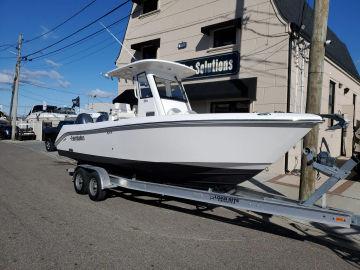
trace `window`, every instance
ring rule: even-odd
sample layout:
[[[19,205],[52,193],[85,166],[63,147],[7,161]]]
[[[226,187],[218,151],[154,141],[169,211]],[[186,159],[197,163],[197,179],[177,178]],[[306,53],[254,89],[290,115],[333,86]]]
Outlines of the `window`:
[[[143,14],[145,14],[158,9],[158,0],[144,0],[142,5],[143,7]]]
[[[160,97],[161,98],[175,100],[185,102],[187,102],[187,100],[185,92],[182,86],[178,81],[174,80],[169,80],[161,78],[154,76],[154,78]]]
[[[143,47],[142,50],[142,59],[156,59],[157,57],[157,51],[158,47],[156,46],[149,46],[147,47]]]
[[[151,88],[150,87],[145,73],[142,73],[137,76],[137,78],[138,86],[140,94],[140,97],[141,99],[146,98],[151,98],[152,96]]]
[[[212,102],[211,105],[211,113],[249,113],[250,101],[230,101],[226,102]]]
[[[214,31],[214,41],[213,46],[214,48],[228,45],[235,44],[236,44],[236,28],[234,27],[229,27],[231,28],[227,28]]]
[[[328,108],[328,114],[332,114],[334,113],[335,95],[335,89],[336,83],[332,81],[330,81],[329,87],[329,91]],[[332,126],[334,121],[332,120],[334,119],[329,119],[329,126]]]

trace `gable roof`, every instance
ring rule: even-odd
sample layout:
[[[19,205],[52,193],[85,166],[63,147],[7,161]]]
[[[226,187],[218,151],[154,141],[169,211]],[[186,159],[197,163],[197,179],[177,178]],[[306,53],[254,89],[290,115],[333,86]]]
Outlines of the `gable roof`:
[[[300,31],[300,33],[306,40],[310,41],[311,39],[313,27],[314,10],[309,6],[305,0],[273,0],[282,17],[289,22],[293,22],[300,25],[302,16],[302,24],[306,27]],[[327,33],[327,39],[332,41],[330,45],[326,47],[326,56],[360,82],[360,76],[347,47],[337,36],[329,27]]]

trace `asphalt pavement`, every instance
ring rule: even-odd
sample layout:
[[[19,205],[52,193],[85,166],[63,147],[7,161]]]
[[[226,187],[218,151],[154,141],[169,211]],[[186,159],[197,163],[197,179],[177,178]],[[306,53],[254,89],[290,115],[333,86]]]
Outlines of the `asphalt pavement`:
[[[202,211],[197,210],[195,205],[173,200],[161,201],[157,198],[124,191],[114,192],[107,200],[100,202],[93,202],[85,195],[76,194],[70,177],[65,171],[73,165],[66,159],[59,159],[56,153],[44,153],[42,144],[35,142],[0,142],[0,269],[360,269],[360,251],[337,244],[337,239],[330,236],[325,239],[308,235],[306,232],[260,220],[254,216],[221,208]]]

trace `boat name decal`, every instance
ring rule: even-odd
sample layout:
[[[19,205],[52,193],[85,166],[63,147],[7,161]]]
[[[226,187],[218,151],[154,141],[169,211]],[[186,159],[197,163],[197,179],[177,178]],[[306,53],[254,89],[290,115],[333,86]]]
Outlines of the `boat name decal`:
[[[86,138],[82,135],[74,135],[76,136],[71,136],[70,139],[72,141],[84,141],[85,139]]]
[[[233,204],[238,203],[240,202],[239,198],[236,198],[223,195],[210,195],[210,200],[215,200],[219,202],[229,203]]]

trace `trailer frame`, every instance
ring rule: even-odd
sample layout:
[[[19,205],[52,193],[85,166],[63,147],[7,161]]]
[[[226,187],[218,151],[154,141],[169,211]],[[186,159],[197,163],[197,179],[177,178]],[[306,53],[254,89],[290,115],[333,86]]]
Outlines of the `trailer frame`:
[[[357,164],[356,160],[350,159],[341,167],[331,166],[325,165],[315,161],[311,151],[306,150],[310,166],[317,170],[322,172],[329,176],[329,177],[306,201],[302,202],[282,196],[250,190],[237,190],[236,194],[222,193],[216,192],[212,190],[202,190],[159,183],[143,181],[133,178],[110,174],[102,167],[85,164],[78,165],[75,169],[67,170],[73,177],[73,181],[75,181],[75,176],[80,168],[88,173],[87,181],[88,189],[96,186],[96,190],[88,191],[90,198],[95,201],[104,199],[104,192],[109,189],[122,188],[176,198],[189,200],[206,204],[225,207],[240,210],[244,210],[272,215],[283,216],[288,218],[307,221],[348,228],[351,226],[360,226],[360,216],[348,211],[331,208],[323,208],[315,204],[319,199],[339,181],[349,175],[351,171]]]

